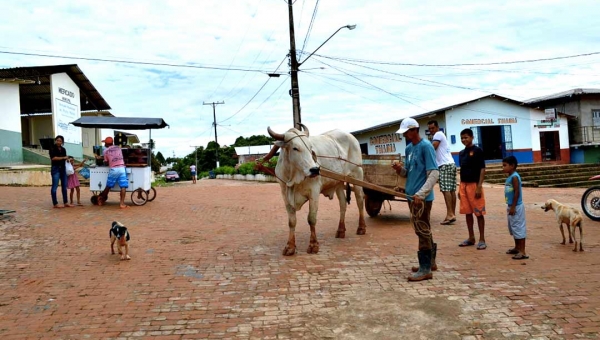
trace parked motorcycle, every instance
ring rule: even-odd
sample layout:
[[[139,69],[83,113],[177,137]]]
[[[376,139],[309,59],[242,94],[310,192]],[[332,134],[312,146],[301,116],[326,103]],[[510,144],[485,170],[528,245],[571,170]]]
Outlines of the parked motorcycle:
[[[581,202],[582,209],[586,216],[595,221],[600,221],[600,186],[592,186],[585,191],[582,197]],[[590,180],[596,180],[600,179],[600,175],[590,177]]]

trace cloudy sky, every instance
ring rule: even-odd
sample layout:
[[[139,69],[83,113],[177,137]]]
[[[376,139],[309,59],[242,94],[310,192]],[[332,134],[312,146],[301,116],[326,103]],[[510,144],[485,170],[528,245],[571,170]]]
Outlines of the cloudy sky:
[[[354,30],[342,29],[300,68],[299,80],[302,121],[314,134],[337,128],[350,132],[494,93],[517,100],[522,100],[575,88],[600,88],[600,3],[596,0],[555,1],[551,0],[504,1],[296,0],[293,6],[297,47],[301,62],[341,26],[357,24]],[[231,145],[237,137],[266,134],[267,125],[281,132],[293,126],[288,58],[290,44],[287,0],[117,1],[14,1],[2,0],[0,67],[34,66],[76,63],[108,102],[114,115],[120,117],[162,117],[170,125],[170,129],[154,130],[152,136],[163,155],[181,157],[193,152],[193,145],[204,146],[215,138],[212,106],[203,104],[224,101],[216,109],[217,134],[220,145]],[[267,73],[282,73],[280,78],[268,78]],[[136,131],[143,140],[148,139],[146,131]],[[24,54],[42,54],[62,57],[33,56]]]

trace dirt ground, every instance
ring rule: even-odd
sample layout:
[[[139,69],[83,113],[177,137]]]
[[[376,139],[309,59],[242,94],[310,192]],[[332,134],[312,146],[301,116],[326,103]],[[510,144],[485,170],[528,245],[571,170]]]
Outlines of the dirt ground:
[[[188,182],[157,189],[157,198],[143,206],[119,210],[117,194],[112,192],[106,207],[91,206],[87,188],[82,188],[85,207],[52,209],[48,187],[0,187],[0,208],[17,210],[12,216],[0,219],[0,333],[2,339],[396,339],[575,339],[600,337],[600,239],[597,222],[584,220],[584,252],[572,252],[572,245],[560,245],[561,237],[553,215],[539,208],[548,197],[577,207],[584,189],[524,189],[528,229],[528,260],[514,261],[504,252],[514,244],[507,230],[502,186],[486,186],[486,250],[457,246],[467,235],[463,215],[454,226],[440,226],[445,210],[442,196],[437,192],[432,213],[433,234],[438,246],[438,269],[433,280],[409,284],[405,279],[416,262],[417,239],[411,227],[405,202],[390,202],[376,219],[367,217],[367,235],[356,236],[358,213],[353,200],[347,214],[345,239],[334,238],[339,215],[337,202],[321,197],[317,229],[320,246],[319,254],[306,254],[310,234],[306,222],[307,205],[299,214],[296,235],[298,254],[287,258],[281,254],[288,237],[287,219],[278,184],[204,179],[195,185]],[[127,225],[131,234],[131,261],[122,261],[110,254],[109,227],[114,219]]]

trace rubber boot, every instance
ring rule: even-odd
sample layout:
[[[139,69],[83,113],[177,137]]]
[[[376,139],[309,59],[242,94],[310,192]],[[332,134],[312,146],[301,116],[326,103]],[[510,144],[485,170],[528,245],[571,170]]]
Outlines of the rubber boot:
[[[433,250],[432,249],[428,250],[424,250],[418,251],[419,269],[417,272],[408,277],[408,281],[419,281],[432,279],[433,277],[431,270],[432,258],[432,254]]]
[[[437,253],[437,243],[433,243],[432,253],[431,270],[432,271],[437,271],[436,257]],[[412,272],[417,272],[419,269],[419,267],[414,266],[411,268]]]

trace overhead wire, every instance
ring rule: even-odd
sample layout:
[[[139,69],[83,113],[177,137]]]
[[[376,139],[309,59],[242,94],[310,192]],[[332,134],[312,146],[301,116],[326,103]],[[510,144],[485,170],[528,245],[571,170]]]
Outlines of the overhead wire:
[[[318,61],[349,76],[357,80],[373,87],[374,88],[379,89],[379,90],[399,99],[414,106],[418,107],[424,110],[428,110],[421,106],[403,97],[388,91],[382,88],[363,80],[357,77],[337,68],[320,60]]]
[[[267,101],[270,99],[273,94],[277,92],[282,85],[287,81],[287,78],[286,78],[276,87],[274,91],[270,94],[255,108],[234,125],[238,125],[240,124],[244,121],[251,115]]]
[[[142,65],[161,66],[173,67],[188,68],[199,69],[222,70],[233,71],[256,72],[264,73],[269,71],[268,70],[258,69],[254,69],[231,67],[205,66],[194,64],[181,64],[167,63],[155,62],[133,61],[118,59],[96,58],[88,57],[65,56],[48,54],[36,53],[16,52],[0,50],[0,54],[22,55],[29,56],[45,57],[67,59],[93,61],[117,63]]]
[[[307,43],[309,39],[314,23],[317,13],[318,10],[319,0],[316,0],[315,6],[313,10],[313,14],[312,14],[308,29],[303,43],[301,51],[304,51]]]
[[[267,79],[257,91],[240,109],[230,116],[223,120],[218,123],[222,123],[227,121],[235,116],[244,109],[247,105],[251,103],[254,98],[258,95],[267,84],[270,81],[271,77],[268,77]],[[287,58],[287,55],[280,63],[277,67],[273,73],[275,73]]]
[[[533,63],[537,62],[559,60],[583,57],[595,55],[600,55],[600,52],[592,52],[588,53],[585,53],[573,55],[544,58],[511,61],[507,61],[483,63],[465,63],[443,64],[406,63],[380,61],[361,59],[357,59],[338,57],[334,57],[314,54],[314,55],[329,59],[342,60],[354,62],[373,64],[393,65],[398,66],[406,66],[429,67],[438,67],[461,66],[474,66],[497,65],[503,65],[523,63]]]
[[[230,68],[231,66],[237,57],[238,54],[241,48],[245,41],[247,35],[250,30],[248,28],[244,30],[244,34],[242,39],[229,65]],[[223,82],[227,76],[229,72],[230,71],[226,71],[219,83],[209,98],[212,98],[214,95],[218,90]],[[258,12],[259,7],[258,5],[255,11],[251,16],[252,20],[253,20]],[[259,4],[261,0],[258,0]],[[248,25],[246,26],[250,26],[252,25]]]

